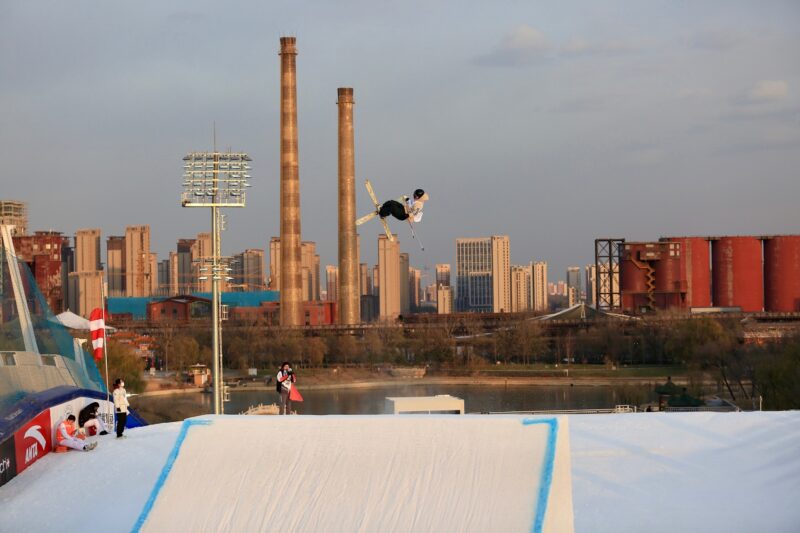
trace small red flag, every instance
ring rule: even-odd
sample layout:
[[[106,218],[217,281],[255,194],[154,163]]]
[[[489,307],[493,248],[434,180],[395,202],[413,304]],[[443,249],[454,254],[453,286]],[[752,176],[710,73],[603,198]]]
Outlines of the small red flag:
[[[102,359],[104,355],[104,332],[105,328],[104,317],[104,311],[100,308],[96,308],[91,312],[89,320],[90,324],[90,329],[92,341],[93,354],[94,358],[98,361]]]
[[[290,390],[289,395],[289,399],[294,402],[303,402],[303,398],[296,386],[293,385]]]

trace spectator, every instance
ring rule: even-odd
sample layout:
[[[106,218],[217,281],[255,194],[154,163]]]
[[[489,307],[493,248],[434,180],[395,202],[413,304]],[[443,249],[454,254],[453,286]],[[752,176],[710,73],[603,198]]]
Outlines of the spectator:
[[[114,381],[113,399],[115,407],[116,417],[116,434],[117,438],[123,438],[123,433],[125,428],[127,417],[129,404],[127,398],[127,393],[124,387],[124,382],[120,377]]]
[[[99,402],[92,402],[81,410],[78,417],[78,425],[86,431],[88,432],[89,428],[94,428],[94,434],[107,435],[108,433],[107,428],[102,419],[97,416],[97,412],[99,408]]]
[[[290,395],[292,384],[297,380],[289,363],[290,362],[283,362],[277,374],[276,383],[276,389],[279,394],[280,407],[279,408],[279,414],[286,415],[291,413],[291,402]]]
[[[76,417],[71,414],[64,420],[60,423],[57,432],[58,445],[81,451],[91,451],[97,446],[97,442],[85,443],[85,435],[81,433],[75,425]]]

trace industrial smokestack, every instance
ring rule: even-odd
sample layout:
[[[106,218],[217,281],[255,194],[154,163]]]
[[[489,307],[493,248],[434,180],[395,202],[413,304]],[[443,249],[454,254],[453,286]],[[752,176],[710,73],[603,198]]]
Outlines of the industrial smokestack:
[[[285,326],[304,325],[302,302],[301,226],[298,157],[297,109],[296,92],[296,37],[281,37],[281,129],[280,210],[280,325]]]
[[[360,322],[359,258],[355,220],[354,132],[353,123],[353,88],[338,88],[338,111],[339,117],[338,142],[339,146],[338,157],[339,224],[339,262],[338,323],[343,324],[356,324]]]

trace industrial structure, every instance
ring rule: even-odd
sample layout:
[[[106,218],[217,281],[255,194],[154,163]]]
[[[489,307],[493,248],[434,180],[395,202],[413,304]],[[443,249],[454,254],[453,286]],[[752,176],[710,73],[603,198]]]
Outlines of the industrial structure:
[[[360,299],[359,254],[355,221],[355,166],[354,159],[353,88],[338,88],[338,240],[339,263],[338,274],[338,311],[340,324],[357,324],[360,320]]]
[[[629,242],[622,239],[598,239],[595,243],[597,281],[596,288],[596,300],[600,309],[619,310],[630,313],[643,313],[662,310],[706,311],[710,310],[751,312],[800,312],[800,235],[777,235],[773,236],[740,236],[664,237],[652,242]]]
[[[280,283],[279,287],[281,304],[280,308],[281,326],[299,326],[304,323],[303,316],[301,237],[301,222],[298,149],[296,78],[296,58],[297,54],[295,37],[280,37],[280,64],[281,73],[280,140]]]

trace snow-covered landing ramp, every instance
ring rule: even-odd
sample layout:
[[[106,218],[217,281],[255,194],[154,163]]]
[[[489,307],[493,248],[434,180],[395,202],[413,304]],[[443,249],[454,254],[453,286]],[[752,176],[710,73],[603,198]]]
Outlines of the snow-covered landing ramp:
[[[142,531],[535,531],[573,532],[572,497],[567,418],[390,416],[386,417],[339,416],[335,417],[206,417],[186,421],[170,458],[138,522]]]

